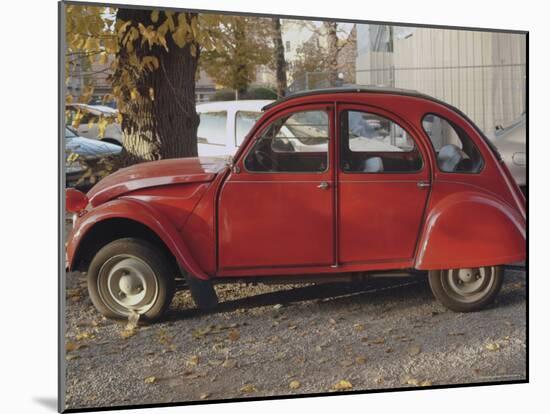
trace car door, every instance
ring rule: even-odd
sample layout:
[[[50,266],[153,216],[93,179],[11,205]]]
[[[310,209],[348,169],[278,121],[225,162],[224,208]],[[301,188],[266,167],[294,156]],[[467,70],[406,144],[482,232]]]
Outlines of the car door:
[[[334,262],[334,205],[333,148],[334,124],[332,107],[325,104],[303,106],[289,110],[284,110],[266,120],[249,143],[221,189],[218,207],[218,263],[221,271],[237,271],[247,269],[263,269],[273,273],[281,272],[282,268],[317,266],[331,266]]]
[[[338,116],[339,151],[338,186],[338,230],[339,234],[338,257],[339,264],[348,265],[395,263],[405,266],[414,258],[416,245],[430,188],[430,170],[424,148],[405,122],[389,112],[361,105],[340,105]]]

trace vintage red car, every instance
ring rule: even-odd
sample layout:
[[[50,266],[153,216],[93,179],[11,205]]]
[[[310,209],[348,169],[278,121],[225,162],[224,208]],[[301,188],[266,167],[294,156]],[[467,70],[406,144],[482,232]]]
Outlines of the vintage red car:
[[[366,89],[337,89],[297,94],[268,105],[231,162],[194,158],[172,159],[126,167],[102,180],[87,195],[69,189],[65,207],[77,217],[67,245],[68,269],[87,271],[89,293],[96,308],[107,317],[122,318],[136,312],[149,321],[159,318],[168,307],[178,282],[185,281],[198,307],[207,308],[218,303],[213,284],[238,280],[287,282],[363,278],[373,275],[426,274],[435,297],[454,311],[476,311],[494,299],[503,281],[502,265],[526,260],[526,201],[494,147],[464,114],[447,104],[417,92],[389,89],[370,88]]]

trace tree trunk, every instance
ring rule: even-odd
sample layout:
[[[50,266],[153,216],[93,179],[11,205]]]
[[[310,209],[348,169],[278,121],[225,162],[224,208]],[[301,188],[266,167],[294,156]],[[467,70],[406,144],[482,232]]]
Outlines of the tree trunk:
[[[273,31],[273,35],[272,35],[274,46],[274,58],[276,74],[277,88],[277,94],[279,98],[285,96],[287,86],[286,63],[284,54],[284,50],[282,38],[280,18],[272,18]]]
[[[135,54],[140,60],[145,56],[152,56],[158,59],[158,68],[151,71],[137,71],[131,63],[131,53],[121,43],[117,58],[117,66],[113,75],[113,85],[121,85],[122,101],[118,106],[122,116],[123,143],[126,155],[124,162],[127,165],[145,161],[172,158],[197,156],[197,131],[199,120],[195,107],[195,78],[199,56],[199,46],[193,41],[180,48],[174,42],[170,34],[166,34],[167,51],[163,47],[153,46],[151,50],[147,44],[139,39],[133,42]],[[146,27],[154,24],[151,19],[151,11],[119,8],[117,14],[117,20],[131,21],[130,25],[126,28],[126,32],[141,23]],[[187,21],[191,21],[192,13],[186,13]]]
[[[338,46],[337,27],[337,23],[333,22],[325,21],[324,26],[326,31],[327,39],[327,49],[329,73],[329,84],[332,88],[337,85],[338,73],[338,57],[339,51]]]

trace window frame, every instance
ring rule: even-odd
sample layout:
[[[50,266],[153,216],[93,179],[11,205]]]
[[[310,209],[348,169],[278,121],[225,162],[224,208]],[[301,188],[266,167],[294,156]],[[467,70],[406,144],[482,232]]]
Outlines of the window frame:
[[[332,123],[334,116],[334,107],[330,104],[321,104],[323,103],[307,106],[287,107],[266,120],[262,126],[256,132],[240,158],[240,163],[244,172],[251,174],[268,174],[281,176],[290,174],[305,175],[325,175],[330,174],[331,168],[331,154],[335,151],[330,147],[333,147],[334,135]],[[312,112],[314,111],[325,112],[328,121],[327,125],[328,129],[327,146],[327,165],[324,171],[255,171],[249,170],[246,166],[246,161],[248,157],[252,152],[266,130],[275,122],[285,117],[289,117],[297,113],[304,112]]]
[[[486,164],[485,158],[483,156],[482,152],[479,147],[465,130],[447,117],[435,112],[430,111],[423,114],[420,120],[420,127],[427,139],[433,152],[435,168],[437,168],[437,172],[444,174],[458,174],[479,175],[484,171]],[[431,115],[438,117],[445,121],[450,125],[463,146],[463,144],[457,129],[461,130],[468,138],[478,153],[481,161],[481,164],[478,171],[445,171],[440,168],[438,160],[438,153],[431,138],[425,129],[423,124],[426,117]],[[462,152],[463,148],[461,148]]]
[[[235,111],[234,116],[234,144],[237,149],[239,147],[246,142],[246,139],[249,134],[253,131],[254,127],[255,124],[260,120],[264,113],[260,110],[254,111],[256,110],[247,110],[239,109]],[[258,113],[259,115],[254,124],[248,132],[244,135],[240,144],[238,143],[237,136],[237,121],[239,114],[245,112],[243,113],[249,112]]]
[[[384,114],[384,115],[370,108],[360,109],[352,106],[339,109],[339,117],[338,117],[340,125],[338,125],[339,135],[339,169],[342,174],[359,175],[415,175],[423,172],[426,165],[419,142],[408,128],[403,127],[401,123],[390,117]],[[409,171],[390,171],[376,172],[354,171],[344,170],[344,164],[345,160],[343,158],[345,144],[347,143],[349,151],[349,123],[348,126],[348,131],[346,134],[346,140],[343,139],[344,133],[342,123],[343,116],[350,111],[366,113],[385,119],[395,124],[405,131],[414,144],[414,148],[420,157],[420,166],[418,169]],[[377,152],[372,151],[372,154],[376,154]],[[360,151],[355,151],[355,153],[360,153]],[[377,153],[383,153],[381,150]],[[407,151],[411,153],[415,151]]]

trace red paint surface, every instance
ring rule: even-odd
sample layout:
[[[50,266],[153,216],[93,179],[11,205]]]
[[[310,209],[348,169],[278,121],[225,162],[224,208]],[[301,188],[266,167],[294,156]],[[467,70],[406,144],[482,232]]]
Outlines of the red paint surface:
[[[79,219],[69,241],[67,251],[70,265],[81,240],[95,223],[113,217],[122,217],[138,221],[155,231],[167,245],[182,267],[198,278],[344,272],[409,268],[428,269],[481,266],[508,263],[526,259],[526,216],[525,201],[503,164],[499,163],[475,128],[459,114],[443,105],[424,98],[394,94],[361,92],[311,95],[290,100],[270,108],[258,122],[237,154],[235,164],[241,172],[229,172],[223,163],[196,159],[181,159],[141,164],[118,172],[101,181],[88,195],[93,208]],[[322,173],[249,173],[244,169],[243,160],[261,130],[284,111],[299,110],[311,105],[331,111],[331,140],[328,172]],[[338,136],[333,124],[335,116],[347,106],[378,113],[399,123],[414,139],[422,155],[424,166],[420,172],[409,174],[351,174],[338,171]],[[465,130],[477,146],[486,163],[480,174],[444,173],[437,170],[433,149],[421,126],[421,120],[426,113],[434,113],[450,120]],[[323,180],[331,185],[325,190],[316,188]],[[418,188],[419,181],[432,183],[430,188]]]

